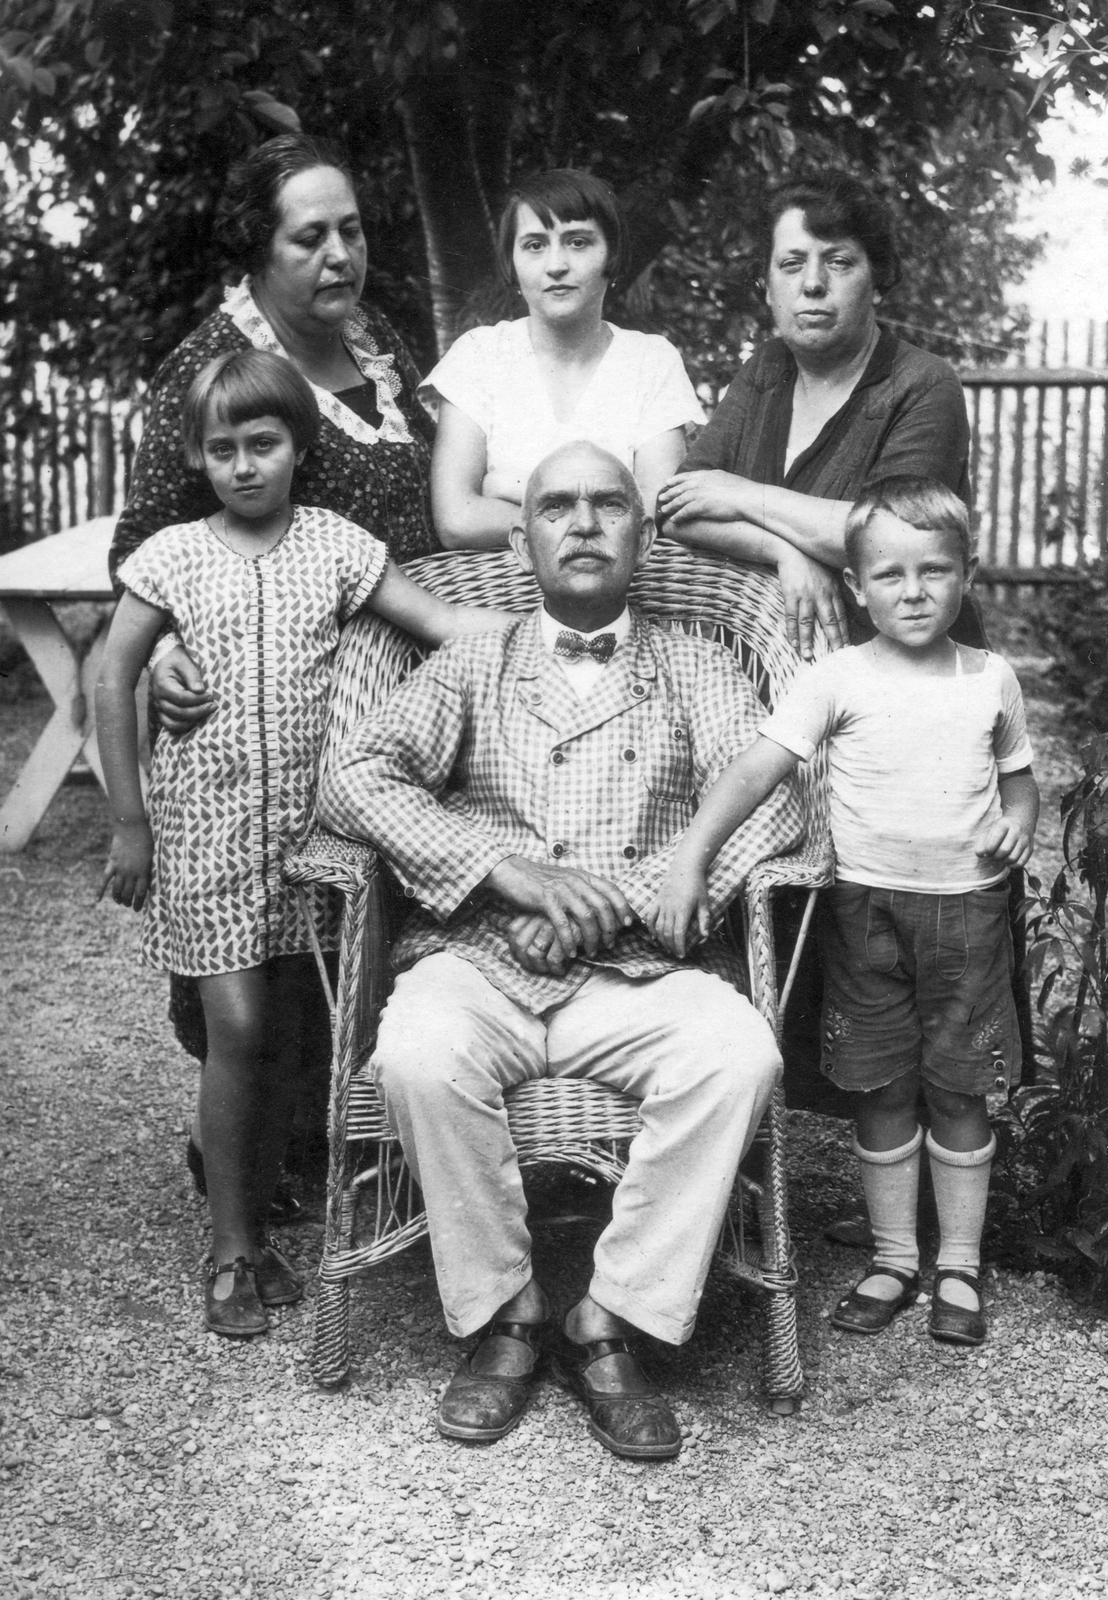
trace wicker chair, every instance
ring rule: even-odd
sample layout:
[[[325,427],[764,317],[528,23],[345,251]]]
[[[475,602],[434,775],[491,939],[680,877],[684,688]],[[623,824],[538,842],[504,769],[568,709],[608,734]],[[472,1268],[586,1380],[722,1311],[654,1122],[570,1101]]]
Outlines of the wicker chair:
[[[387,915],[391,889],[372,849],[317,829],[284,867],[288,882],[332,884],[345,896],[337,982],[332,993],[321,956],[319,963],[333,1011],[333,1062],[329,1120],[330,1151],[325,1236],[311,1362],[314,1376],[322,1385],[342,1382],[348,1367],[350,1278],[415,1242],[428,1231],[421,1199],[368,1076],[359,1072],[372,1051],[377,1019],[388,989]],[[798,658],[784,639],[780,587],[766,572],[695,554],[664,540],[634,582],[630,601],[647,614],[730,647],[765,703],[772,705],[794,673]],[[779,1086],[758,1135],[765,1152],[762,1184],[742,1177],[718,1253],[722,1268],[767,1295],[765,1386],[774,1410],[792,1411],[804,1383],[797,1353],[794,1268],[787,1223],[784,1153],[785,1109]],[[519,1087],[506,1099],[509,1123],[522,1165],[559,1161],[618,1182],[626,1145],[639,1129],[638,1102],[601,1085],[550,1079]],[[816,888],[830,881],[831,859],[823,768],[814,761],[798,774],[809,827],[800,850],[762,863],[747,883],[741,906],[753,1003],[777,1031],[778,985],[770,906],[771,891],[780,886],[801,886],[811,891],[782,997],[782,1008],[808,926]],[[388,695],[421,658],[411,638],[367,613],[346,629],[339,649],[323,762],[368,708]],[[527,612],[537,604],[537,590],[508,552],[440,554],[408,564],[409,575],[448,600]],[[356,1207],[363,1197],[374,1207],[371,1237],[355,1242]]]

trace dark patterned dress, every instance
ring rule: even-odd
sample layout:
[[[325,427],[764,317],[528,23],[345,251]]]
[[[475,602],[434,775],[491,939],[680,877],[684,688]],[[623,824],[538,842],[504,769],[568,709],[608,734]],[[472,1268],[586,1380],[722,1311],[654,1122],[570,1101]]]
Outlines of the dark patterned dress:
[[[439,549],[430,514],[429,469],[433,424],[416,397],[418,374],[398,337],[381,314],[362,305],[343,328],[347,349],[376,393],[379,428],[329,392],[312,385],[321,413],[321,430],[293,478],[293,503],[325,507],[361,526],[385,543],[396,561],[404,562]],[[200,519],[220,508],[206,475],[186,464],[178,428],[184,396],[195,375],[214,357],[228,351],[253,347],[284,353],[244,282],[227,293],[221,310],[211,315],[168,356],[155,375],[126,505],[118,521],[108,562],[114,579],[120,563],[150,535],[170,525]]]
[[[142,947],[145,964],[181,975],[204,976],[243,970],[278,956],[310,951],[310,924],[294,891],[281,878],[282,857],[309,827],[339,627],[372,596],[389,558],[384,545],[350,522],[318,508],[298,507],[284,539],[263,555],[248,558],[228,548],[203,520],[166,528],[144,543],[120,568],[120,581],[137,597],[172,614],[183,643],[218,699],[213,716],[185,736],[156,741],[147,806],[156,845],[151,890],[144,909]],[[309,915],[327,949],[337,945],[337,907],[328,891],[314,889]]]

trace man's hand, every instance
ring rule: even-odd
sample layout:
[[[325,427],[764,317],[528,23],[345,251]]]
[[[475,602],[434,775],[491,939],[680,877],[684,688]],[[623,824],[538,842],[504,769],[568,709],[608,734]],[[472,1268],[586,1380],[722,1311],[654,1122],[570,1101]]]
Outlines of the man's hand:
[[[103,874],[97,900],[102,899],[109,891],[115,903],[132,907],[136,912],[141,910],[148,892],[153,855],[153,838],[148,822],[144,818],[133,822],[114,825],[108,862]]]
[[[655,902],[646,914],[645,921],[659,943],[670,953],[683,959],[694,944],[707,939],[710,929],[710,908],[706,879],[702,868],[692,863],[683,863],[677,855],[671,865]],[[696,938],[689,938],[694,930]]]
[[[216,697],[208,690],[203,676],[183,646],[178,646],[158,661],[150,672],[151,695],[160,724],[170,734],[179,735],[189,732],[208,718],[216,706]]]
[[[602,945],[610,949],[621,931],[634,923],[635,914],[618,887],[607,880],[584,871],[533,861],[519,855],[503,859],[485,878],[482,885],[517,911],[543,915],[549,922],[567,961],[580,952],[591,959]]]
[[[552,923],[544,915],[521,913],[512,920],[508,930],[509,949],[521,967],[537,975],[550,976],[564,976],[569,961],[557,938]]]
[[[833,650],[843,647],[848,643],[847,616],[837,578],[830,568],[785,544],[777,556],[777,570],[783,593],[787,638],[806,661],[812,660],[814,653],[814,623],[818,619]]]
[[[659,492],[657,506],[659,518],[678,523],[697,520],[730,521],[744,518],[742,486],[748,481],[720,469],[702,469],[678,474],[667,481]]]
[[[1032,853],[1034,836],[1020,819],[1010,815],[1005,815],[991,826],[975,850],[978,857],[991,859],[999,865],[1018,867],[1025,865]]]

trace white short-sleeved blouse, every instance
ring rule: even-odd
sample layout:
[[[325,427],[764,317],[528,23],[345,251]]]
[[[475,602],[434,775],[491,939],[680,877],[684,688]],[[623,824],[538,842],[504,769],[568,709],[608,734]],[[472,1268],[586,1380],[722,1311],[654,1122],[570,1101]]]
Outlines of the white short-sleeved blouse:
[[[557,446],[585,439],[608,451],[634,470],[636,450],[658,433],[704,421],[704,415],[677,349],[666,338],[606,325],[613,337],[569,420],[557,421],[531,345],[528,318],[473,329],[460,337],[422,383],[419,393],[426,403],[446,398],[483,430],[487,443],[487,472],[518,482],[520,493],[534,467]]]

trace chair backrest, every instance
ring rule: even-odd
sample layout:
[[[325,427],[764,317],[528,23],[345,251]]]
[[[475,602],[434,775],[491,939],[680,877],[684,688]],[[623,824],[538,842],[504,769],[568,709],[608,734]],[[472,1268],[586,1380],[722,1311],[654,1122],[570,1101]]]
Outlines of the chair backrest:
[[[672,628],[698,634],[731,650],[768,708],[776,703],[798,668],[799,658],[785,636],[781,586],[766,570],[691,551],[669,540],[660,540],[632,584],[629,601],[640,610]],[[329,715],[321,766],[362,716],[391,693],[426,653],[409,636],[368,612],[362,612],[343,632],[336,658]],[[532,577],[522,572],[511,551],[445,552],[406,563],[404,570],[413,579],[447,601],[527,613],[540,599]],[[823,754],[799,768],[798,783],[809,826],[808,849],[826,849],[826,765]]]

